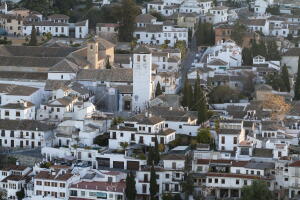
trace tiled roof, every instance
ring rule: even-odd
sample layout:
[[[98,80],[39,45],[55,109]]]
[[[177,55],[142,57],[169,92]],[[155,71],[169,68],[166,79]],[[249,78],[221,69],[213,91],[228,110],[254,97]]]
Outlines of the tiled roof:
[[[289,49],[285,52],[283,56],[300,56],[300,48],[291,48]]]
[[[21,85],[7,84],[0,84],[0,93],[4,93],[8,95],[23,96],[29,96],[33,94],[34,93],[40,89],[38,88],[37,88],[26,86]]]
[[[66,59],[63,59],[52,67],[50,68],[49,72],[62,72],[77,73],[80,69],[81,68],[77,65],[73,63]]]
[[[149,14],[141,14],[137,16],[135,20],[136,23],[151,23],[151,19],[152,20],[157,18]]]
[[[53,128],[53,127],[44,123],[34,120],[0,120],[0,129],[5,130],[21,130],[38,131],[45,131],[52,130]]]
[[[74,175],[69,172],[58,174],[57,174],[59,170],[56,170],[56,174],[54,176],[51,172],[45,171],[41,171],[33,178],[36,179],[49,180],[66,181],[70,179],[70,178]]]
[[[47,80],[48,73],[34,72],[26,72],[8,71],[1,71],[0,75],[0,79],[7,79],[12,80],[16,79],[20,80],[24,79],[35,80],[43,81]]]
[[[84,69],[79,71],[76,78],[81,81],[87,80],[94,81],[99,81],[118,82],[132,82],[133,80],[133,73],[132,69],[125,69],[118,68],[114,69]]]
[[[241,132],[241,130],[239,129],[220,129],[219,132],[219,134],[234,135],[240,134]]]
[[[140,124],[154,125],[163,121],[165,120],[157,116],[152,116],[154,115],[147,117],[144,115],[146,114],[139,114],[134,116],[124,121],[129,121],[138,122]]]
[[[50,19],[67,19],[67,21],[70,17],[66,15],[60,14],[53,14],[47,17]]]
[[[35,105],[34,104],[30,102],[26,102],[25,104],[23,103],[11,103],[0,106],[0,108],[5,109],[14,109],[23,110],[31,107]]]
[[[124,181],[120,182],[106,182],[94,181],[90,182],[86,181],[82,181],[71,185],[70,188],[76,188],[88,190],[104,191],[111,192],[115,192],[124,193],[126,186],[125,182]]]

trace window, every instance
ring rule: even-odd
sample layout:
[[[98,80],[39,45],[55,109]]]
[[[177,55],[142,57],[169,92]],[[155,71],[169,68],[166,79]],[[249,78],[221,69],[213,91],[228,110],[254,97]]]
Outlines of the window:
[[[65,187],[65,183],[60,183],[60,187]]]
[[[260,171],[257,171],[257,175],[260,175]]]
[[[233,144],[237,144],[237,137],[234,137],[234,139]]]
[[[222,136],[221,139],[221,143],[224,144],[225,144],[225,136]]]
[[[61,75],[61,79],[63,79],[63,75]]]
[[[224,184],[225,184],[225,179],[221,179],[221,183]]]
[[[208,180],[209,183],[212,183],[212,179],[210,177]]]
[[[9,111],[5,111],[5,116],[9,116]]]
[[[147,186],[148,185],[144,184],[142,186],[142,193],[147,193]]]
[[[288,178],[284,178],[285,181],[288,181]]]
[[[57,187],[57,183],[56,182],[52,182],[51,185],[53,187]]]
[[[239,179],[236,179],[236,184],[239,185],[240,181]]]
[[[60,193],[60,197],[65,197],[65,193],[61,192]]]
[[[140,62],[140,55],[137,56],[137,61]]]
[[[247,180],[244,180],[244,185],[247,185]]]
[[[18,110],[16,113],[17,118],[18,117],[20,117],[20,112]]]
[[[36,185],[42,185],[42,181],[36,181]]]
[[[236,169],[236,174],[240,174],[240,169]]]
[[[182,129],[182,125],[179,125],[179,129]]]
[[[1,136],[4,137],[5,137],[5,130],[1,130]]]
[[[44,182],[44,186],[50,186],[50,182]]]
[[[10,137],[14,137],[14,131],[11,131],[10,133]]]
[[[77,196],[77,190],[71,190],[70,192],[70,196]]]
[[[216,183],[218,183],[218,179],[216,177],[215,182]]]
[[[165,174],[165,178],[167,179],[171,176],[169,174]]]
[[[57,108],[57,112],[60,112],[60,108]]]

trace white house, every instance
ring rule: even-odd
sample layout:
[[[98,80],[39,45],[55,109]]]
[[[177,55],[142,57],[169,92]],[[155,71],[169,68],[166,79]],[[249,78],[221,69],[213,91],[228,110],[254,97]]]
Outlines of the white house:
[[[270,33],[270,28],[269,21],[266,19],[249,19],[244,22],[244,23],[248,28],[250,31],[257,32],[255,31],[261,32],[265,35],[269,35]]]
[[[21,101],[17,103],[9,103],[2,106],[0,106],[0,119],[19,120],[26,120],[24,119],[30,120],[34,120],[35,118],[35,105],[30,102],[25,101]]]
[[[187,45],[188,43],[188,29],[186,28],[181,28],[177,27],[172,23],[168,21],[164,22],[156,22],[156,18],[150,19],[146,21],[144,21],[139,18],[142,18],[138,16],[136,17],[140,20],[136,21],[137,25],[137,27],[135,31],[134,32],[134,37],[137,38],[137,42],[141,44],[151,44],[156,45],[169,44],[167,45],[173,47],[177,41],[184,41]]]
[[[210,9],[209,8],[209,13],[206,14],[204,18],[204,21],[212,24],[224,23],[228,21],[228,16],[229,18],[228,11],[228,7],[222,6],[217,6]]]
[[[28,181],[29,176],[32,171],[33,170],[29,167],[22,166],[18,165],[12,165],[9,167],[7,167],[0,169],[0,189],[5,191],[5,194],[4,198],[7,199],[17,199],[17,192],[21,191],[22,188],[25,188]]]
[[[165,122],[162,118],[145,113],[146,114],[142,114],[136,115],[124,121],[124,123],[119,125],[116,127],[112,127],[110,130],[109,148],[116,149],[121,148],[122,143],[133,144],[140,144],[148,146],[154,146],[155,138],[156,138],[159,144],[167,144],[175,139],[176,131],[169,128],[165,128]]]
[[[30,120],[4,120],[0,119],[0,128],[1,132],[0,141],[0,146],[7,147],[33,148],[46,146],[52,144],[53,135],[52,131],[53,127],[44,123],[38,121]]]
[[[70,191],[69,193],[69,188],[72,183],[79,180],[80,176],[76,174],[72,174],[69,170],[65,169],[57,169],[55,170],[51,169],[49,170],[43,170],[41,171],[33,178],[34,182],[34,194],[33,198],[39,199],[40,198],[47,197],[51,197],[57,199],[69,199]]]
[[[86,38],[88,36],[89,30],[89,23],[88,25],[89,21],[87,20],[86,20],[79,22],[75,23],[75,38]]]
[[[228,67],[226,66],[232,67],[236,67],[241,66],[242,62],[242,48],[238,46],[235,42],[231,40],[228,40],[224,42],[223,41],[219,41],[215,46],[209,48],[207,52],[207,62],[208,64],[212,61],[217,59],[222,60],[222,64],[217,64],[218,68],[222,69],[226,69]],[[217,63],[211,63],[211,66],[215,66],[216,64]]]

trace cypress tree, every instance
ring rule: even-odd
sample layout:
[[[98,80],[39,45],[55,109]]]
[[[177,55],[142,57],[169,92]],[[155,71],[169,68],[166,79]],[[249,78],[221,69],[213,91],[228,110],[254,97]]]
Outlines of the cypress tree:
[[[186,76],[184,85],[183,89],[183,93],[182,106],[186,107],[191,108],[193,101],[192,103],[193,99],[193,95],[192,88]]]
[[[253,63],[253,59],[251,51],[249,48],[243,48],[242,53],[242,60],[244,65],[252,65]]]
[[[290,87],[289,76],[288,69],[286,65],[284,65],[282,69],[281,75],[282,77],[282,79],[284,83],[286,90],[286,91],[290,92]]]
[[[156,136],[155,137],[155,144],[153,152],[153,160],[155,165],[159,165],[158,164],[160,160],[160,155],[158,145],[158,140]]]
[[[294,100],[300,100],[300,55],[299,57],[298,64],[298,68],[296,80],[295,84],[294,95]]]
[[[207,106],[206,97],[202,89],[201,88],[200,86],[199,88],[199,92],[198,90],[199,96],[199,102],[200,100],[199,104],[197,112],[198,110],[198,123],[201,124],[199,123],[203,123],[208,120],[207,111]]]
[[[37,34],[35,26],[33,24],[31,34],[31,38],[29,42],[29,46],[37,46]]]
[[[150,200],[157,200],[157,194],[159,191],[159,187],[157,183],[156,177],[156,173],[154,167],[154,165],[151,166],[150,175]]]
[[[136,186],[135,178],[132,172],[129,172],[127,175],[126,180],[126,184],[125,195],[127,200],[135,200],[136,198],[137,190],[136,192],[136,188],[135,184]]]
[[[194,85],[193,98],[193,105],[192,110],[195,110],[193,111],[197,110],[198,106],[198,101],[200,98],[199,93],[200,81],[199,74],[197,74],[197,77]]]
[[[149,147],[147,161],[147,165],[149,165],[149,166],[153,164],[154,160],[154,156],[153,147]]]
[[[156,86],[155,94],[155,98],[156,97],[162,94],[162,91],[161,86],[159,81]]]

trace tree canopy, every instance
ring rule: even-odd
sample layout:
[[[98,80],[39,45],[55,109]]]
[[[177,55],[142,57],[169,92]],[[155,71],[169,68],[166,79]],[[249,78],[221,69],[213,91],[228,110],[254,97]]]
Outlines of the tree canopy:
[[[150,200],[155,200],[159,199],[157,197],[159,190],[159,186],[158,186],[156,178],[157,178],[156,175],[155,168],[154,170],[154,165],[151,166],[150,175]]]
[[[199,129],[198,132],[197,137],[197,141],[200,143],[206,144],[210,144],[212,139],[210,132],[211,131],[207,128],[202,128],[204,129]]]
[[[252,185],[246,186],[243,187],[242,190],[241,200],[272,200],[273,198],[272,192],[269,190],[267,185],[266,182],[262,181],[258,181],[256,180],[254,181],[253,181]]]
[[[294,100],[300,100],[300,59],[298,59],[298,68],[296,80],[295,85],[294,92],[295,96],[294,94]]]
[[[237,90],[234,90],[229,87],[230,86],[225,85],[221,85],[214,88],[213,89],[209,94],[209,102],[212,103],[225,103],[236,102],[240,99],[241,95]]]
[[[129,172],[127,175],[126,180],[126,184],[125,195],[127,200],[135,200],[136,198],[137,191],[136,190],[136,183],[135,178],[133,172]]]
[[[205,23],[199,22],[199,24],[198,24],[195,32],[196,40],[198,46],[203,45],[214,45],[215,43],[215,33],[213,27],[213,25],[209,23]]]

